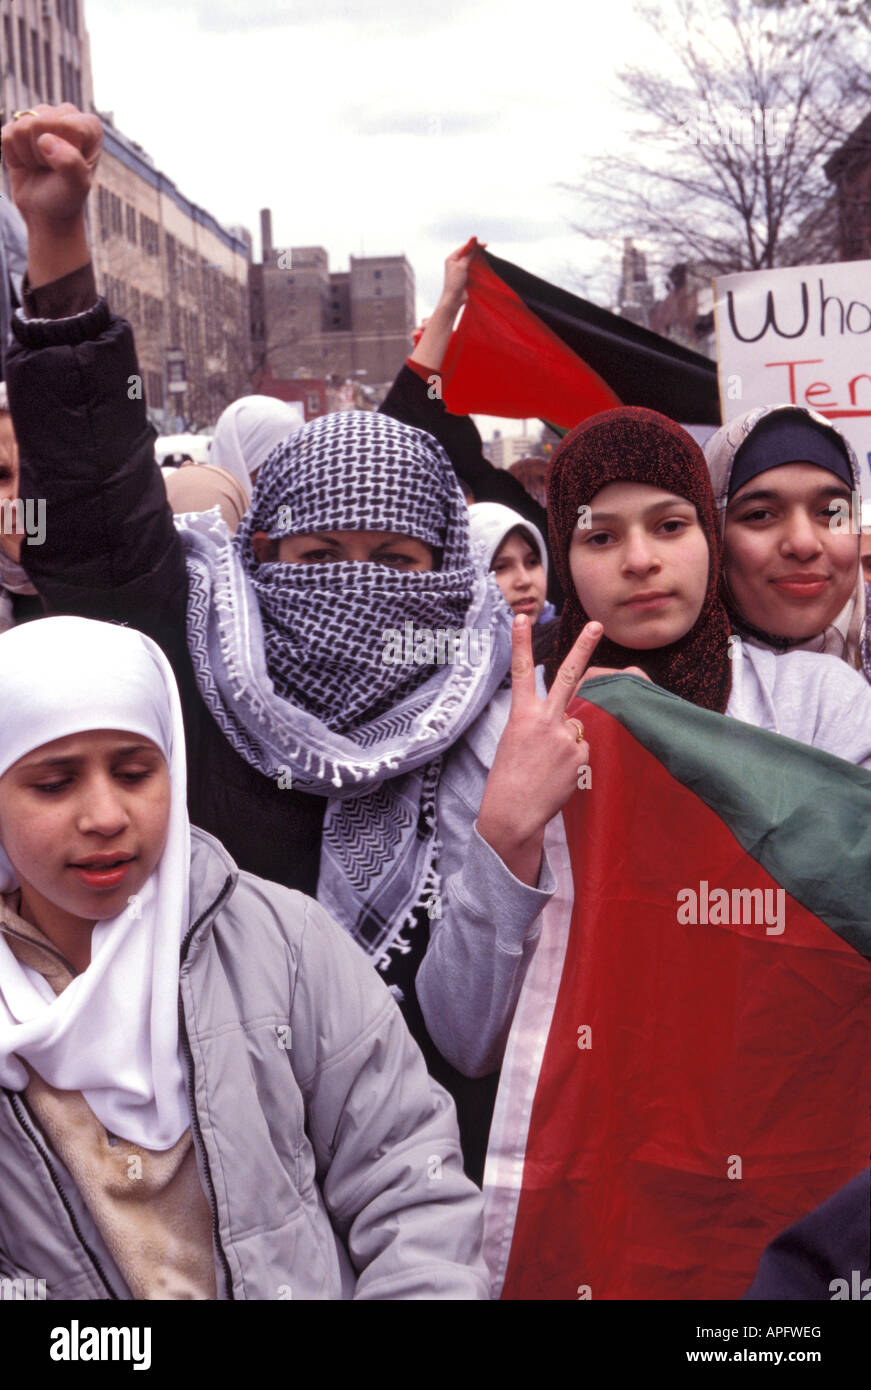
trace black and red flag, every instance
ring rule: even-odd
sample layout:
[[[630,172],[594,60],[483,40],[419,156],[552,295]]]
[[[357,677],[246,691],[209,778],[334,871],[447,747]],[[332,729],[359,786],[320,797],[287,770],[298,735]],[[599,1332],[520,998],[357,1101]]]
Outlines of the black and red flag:
[[[538,418],[565,429],[598,412],[620,404],[650,407],[686,425],[718,425],[720,417],[716,364],[705,357],[549,283],[477,246],[468,272],[468,301],[449,343],[441,370],[443,400],[453,414],[484,414],[517,418]]]

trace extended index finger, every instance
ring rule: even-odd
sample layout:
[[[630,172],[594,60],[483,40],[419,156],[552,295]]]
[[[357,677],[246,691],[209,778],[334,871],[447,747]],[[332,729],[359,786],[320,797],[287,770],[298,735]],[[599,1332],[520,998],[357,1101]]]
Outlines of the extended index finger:
[[[515,714],[537,698],[534,661],[532,647],[531,625],[527,615],[521,614],[515,616],[512,628],[511,693],[510,715]]]
[[[560,666],[547,697],[547,703],[554,712],[562,714],[571,700],[592,655],[603,633],[603,627],[600,622],[592,621],[585,625],[568,654]]]

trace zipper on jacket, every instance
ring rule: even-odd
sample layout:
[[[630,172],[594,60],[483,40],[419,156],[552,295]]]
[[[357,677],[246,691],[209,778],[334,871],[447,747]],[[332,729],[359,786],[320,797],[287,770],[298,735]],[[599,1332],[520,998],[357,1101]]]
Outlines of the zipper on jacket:
[[[12,1109],[22,1128],[41,1156],[62,1203],[68,1215],[75,1234],[94,1267],[111,1300],[121,1301],[114,1291],[97,1256],[84,1239],[76,1216],[53,1166],[49,1155],[36,1130],[29,1122],[24,1104],[16,1093],[7,1092]]]
[[[52,955],[66,967],[74,978],[79,974],[70,963],[60,952],[49,945],[36,941],[11,927],[5,922],[0,924],[0,936],[8,935],[48,954]]]
[[[202,1158],[207,1181],[206,1195],[211,1211],[215,1245],[220,1257],[224,1273],[228,1299],[234,1300],[232,1277],[228,1259],[221,1243],[216,1194],[196,1108],[194,1084],[194,1065],[185,1020],[181,990],[179,989],[178,1009],[180,1038],[182,1042],[187,1062],[188,1074],[187,1079],[191,1126]],[[232,876],[228,875],[217,897],[190,928],[182,943],[180,955],[183,965],[193,934],[212,912],[217,911],[232,886]]]

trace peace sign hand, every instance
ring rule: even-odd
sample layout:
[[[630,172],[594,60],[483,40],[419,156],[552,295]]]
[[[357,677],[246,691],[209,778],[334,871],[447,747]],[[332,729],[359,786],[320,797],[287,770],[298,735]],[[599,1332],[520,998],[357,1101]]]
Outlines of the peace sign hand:
[[[603,630],[601,623],[588,622],[560,667],[548,695],[542,700],[536,691],[530,624],[525,614],[515,617],[512,633],[512,694],[510,711],[484,790],[477,826],[479,834],[497,852],[514,876],[534,887],[538,881],[545,825],[561,810],[577,787],[578,770],[589,761],[589,745],[580,735],[578,723],[565,717],[565,711],[575,693]]]

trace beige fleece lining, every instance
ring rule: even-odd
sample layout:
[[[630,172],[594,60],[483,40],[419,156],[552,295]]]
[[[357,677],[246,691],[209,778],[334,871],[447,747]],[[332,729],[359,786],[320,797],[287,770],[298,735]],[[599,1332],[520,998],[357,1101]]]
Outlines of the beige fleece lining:
[[[190,1128],[169,1151],[154,1152],[109,1135],[80,1093],[54,1089],[28,1066],[30,1081],[23,1093],[49,1144],[68,1169],[134,1299],[215,1299],[217,1295],[212,1239],[212,1216],[200,1182]],[[59,995],[75,975],[41,931],[18,915],[20,895],[0,895],[0,933],[18,960],[39,972]]]

